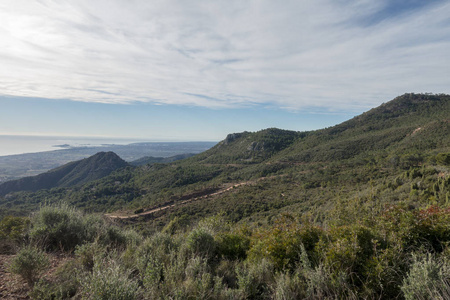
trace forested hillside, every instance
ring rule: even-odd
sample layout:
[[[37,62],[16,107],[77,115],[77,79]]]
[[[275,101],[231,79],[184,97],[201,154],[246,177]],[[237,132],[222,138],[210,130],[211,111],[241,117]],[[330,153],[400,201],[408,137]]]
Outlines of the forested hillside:
[[[161,206],[178,203],[191,199],[188,205],[177,205],[161,214],[145,215],[154,224],[164,224],[176,216],[188,215],[191,222],[198,218],[223,211],[233,221],[254,217],[260,220],[267,220],[282,211],[310,212],[320,219],[338,200],[345,201],[356,197],[364,199],[377,199],[377,204],[408,200],[413,205],[428,201],[432,192],[435,201],[444,201],[447,196],[442,190],[435,193],[432,186],[446,170],[445,159],[436,159],[450,152],[449,120],[450,100],[449,95],[436,95],[406,94],[341,124],[317,131],[299,132],[275,129],[268,129],[253,133],[247,132],[231,134],[211,149],[189,158],[171,163],[154,163],[136,167],[121,169],[102,179],[69,189],[53,189],[31,193],[21,192],[10,195],[1,202],[5,212],[18,213],[35,208],[43,201],[56,201],[62,198],[79,207],[91,211],[112,211],[119,210],[132,214],[136,211],[148,211]],[[227,191],[200,201],[194,200],[200,195],[206,196],[223,190]],[[420,180],[418,175],[409,176],[410,172],[426,174],[427,180]],[[417,185],[419,190],[411,193],[410,188]],[[234,189],[226,190],[236,185]]]

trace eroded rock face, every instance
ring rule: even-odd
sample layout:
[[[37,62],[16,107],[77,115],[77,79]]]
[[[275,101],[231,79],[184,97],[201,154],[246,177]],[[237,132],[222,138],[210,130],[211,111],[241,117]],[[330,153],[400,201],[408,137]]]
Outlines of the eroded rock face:
[[[228,134],[223,143],[225,144],[223,145],[226,145],[241,137],[244,133],[231,133],[233,134]]]
[[[265,149],[265,143],[263,142],[252,142],[247,149],[249,151],[264,151]]]

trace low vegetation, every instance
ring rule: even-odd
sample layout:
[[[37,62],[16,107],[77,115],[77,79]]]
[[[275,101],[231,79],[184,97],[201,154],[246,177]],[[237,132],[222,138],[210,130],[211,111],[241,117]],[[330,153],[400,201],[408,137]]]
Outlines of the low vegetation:
[[[363,215],[358,207],[337,208],[341,217],[329,220],[328,225],[319,225],[304,217],[300,218],[290,214],[279,215],[271,225],[257,226],[229,222],[223,215],[208,217],[189,228],[166,230],[148,235],[115,225],[100,217],[83,213],[65,204],[44,206],[30,218],[30,228],[20,227],[23,235],[29,236],[11,265],[11,271],[21,276],[29,283],[33,297],[41,299],[63,299],[77,295],[84,299],[212,299],[291,299],[295,298],[316,299],[446,299],[450,292],[450,207],[433,205],[422,208],[413,208],[403,205],[386,206],[380,213],[367,212]],[[62,251],[73,258],[60,267],[59,273],[70,272],[55,280],[51,281],[39,277],[49,264],[45,252]],[[331,215],[340,215],[334,210]]]

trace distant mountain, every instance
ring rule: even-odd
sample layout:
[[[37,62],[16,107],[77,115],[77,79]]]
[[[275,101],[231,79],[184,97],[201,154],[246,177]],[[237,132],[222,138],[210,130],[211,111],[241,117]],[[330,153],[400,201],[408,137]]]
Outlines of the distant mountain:
[[[93,180],[99,179],[108,175],[115,170],[128,166],[128,164],[113,152],[100,152],[92,156],[78,161],[68,163],[62,166],[36,176],[27,177],[16,180],[6,182],[0,185],[0,195],[5,195],[11,192],[22,191],[37,191],[43,189],[48,189],[56,187],[68,187],[89,182]]]
[[[216,145],[216,142],[144,142],[142,143],[136,143],[125,145],[104,145],[96,147],[87,146],[85,147],[71,147],[67,149],[5,156],[0,156],[0,183],[7,181],[24,177],[34,176],[58,167],[70,162],[83,159],[93,155],[99,152],[105,152],[112,151],[128,162],[136,160],[146,156],[157,157],[170,157],[186,153],[200,153]]]
[[[131,168],[124,168],[105,177],[70,189],[55,189],[43,190],[37,193],[13,193],[8,198],[0,199],[0,210],[18,214],[37,206],[44,201],[57,201],[63,198],[69,198],[71,203],[90,211],[151,209],[175,203],[179,204],[154,216],[154,224],[162,225],[177,216],[187,215],[190,221],[223,212],[234,221],[250,218],[272,222],[270,218],[281,211],[304,213],[313,210],[317,218],[321,218],[333,207],[333,203],[358,200],[376,206],[403,201],[408,204],[449,202],[450,197],[450,169],[447,159],[450,155],[450,95],[405,94],[367,112],[335,126],[319,130],[300,132],[271,128],[255,132],[233,133],[210,149],[194,156],[169,163],[154,164],[155,158],[136,162],[139,166]],[[199,198],[190,202],[184,201]]]
[[[204,163],[228,163],[253,164],[261,162],[269,158],[278,152],[291,146],[295,141],[304,136],[304,133],[293,131],[274,128],[269,128],[253,133],[249,132],[235,133],[230,134],[222,141],[212,148],[194,157],[193,160]]]
[[[187,154],[182,154],[169,157],[160,157],[146,156],[136,160],[129,162],[129,164],[135,166],[139,166],[156,163],[170,163],[179,160],[185,159],[193,156],[197,154],[191,153],[185,153]]]

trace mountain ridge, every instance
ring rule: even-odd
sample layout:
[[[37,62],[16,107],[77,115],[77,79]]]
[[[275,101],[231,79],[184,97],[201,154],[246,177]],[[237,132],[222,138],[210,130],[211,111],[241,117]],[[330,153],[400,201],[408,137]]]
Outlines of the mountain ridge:
[[[43,189],[47,189],[57,187],[69,187],[105,177],[115,170],[128,166],[128,164],[113,152],[99,152],[99,153],[84,159],[78,161],[70,162],[64,165],[41,174],[10,181],[0,184],[0,195],[5,195],[11,192],[24,191],[29,191],[34,192]]]
[[[193,195],[213,190],[227,190],[227,192],[183,205],[174,205],[164,213],[153,215],[155,224],[163,224],[175,216],[186,214],[193,220],[223,211],[234,221],[253,216],[265,216],[274,214],[278,211],[305,211],[314,210],[316,215],[323,213],[336,202],[338,190],[341,198],[366,197],[374,193],[372,185],[381,186],[378,197],[388,204],[405,198],[414,203],[430,198],[445,199],[445,193],[433,191],[433,186],[421,183],[405,174],[411,168],[420,168],[426,165],[431,168],[429,181],[438,180],[436,172],[448,172],[444,165],[435,166],[437,154],[450,152],[450,95],[405,94],[365,113],[335,126],[318,130],[302,132],[270,128],[255,132],[246,132],[231,134],[211,149],[191,157],[171,163],[162,163],[122,169],[101,179],[77,186],[69,191],[64,189],[43,190],[37,193],[17,193],[12,195],[9,201],[0,201],[2,207],[14,201],[25,203],[21,207],[33,206],[47,199],[54,201],[66,199],[79,206],[92,211],[137,210],[158,207],[162,205],[180,203]],[[410,190],[414,184],[420,186],[420,191]],[[237,188],[228,190],[229,185]]]

